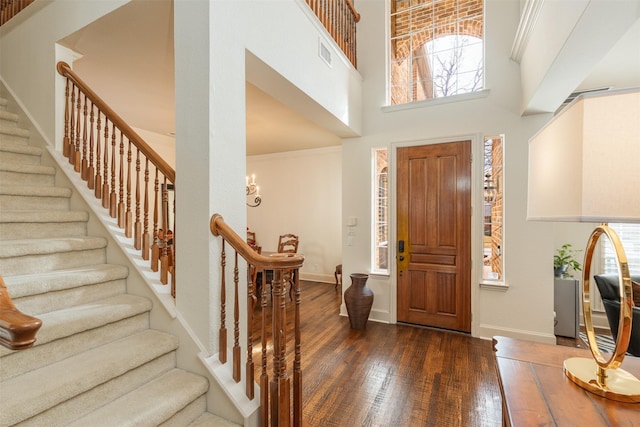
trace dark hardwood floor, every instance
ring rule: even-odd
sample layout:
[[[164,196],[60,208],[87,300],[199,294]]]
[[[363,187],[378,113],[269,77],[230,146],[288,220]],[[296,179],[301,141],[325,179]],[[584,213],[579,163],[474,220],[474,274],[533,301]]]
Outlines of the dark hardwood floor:
[[[335,292],[332,284],[301,281],[302,298],[301,307],[303,394],[303,417],[305,424],[312,427],[351,426],[474,426],[501,426],[501,401],[491,342],[458,333],[404,325],[389,325],[369,321],[365,331],[351,330],[348,318],[339,316],[340,294]],[[255,337],[254,358],[256,365],[256,378],[260,377],[259,307],[254,324]],[[287,322],[293,322],[293,302],[287,302]],[[288,356],[286,365],[290,372],[292,362]],[[287,347],[290,354],[293,344],[289,340]],[[292,337],[292,330],[288,327],[287,336]]]

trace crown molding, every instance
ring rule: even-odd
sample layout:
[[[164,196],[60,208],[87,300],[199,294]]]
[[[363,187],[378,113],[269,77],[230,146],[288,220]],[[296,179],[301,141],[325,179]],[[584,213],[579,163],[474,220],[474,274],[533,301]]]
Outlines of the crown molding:
[[[525,0],[523,10],[512,48],[510,58],[520,64],[525,49],[526,49],[531,33],[532,33],[544,3],[544,0]]]

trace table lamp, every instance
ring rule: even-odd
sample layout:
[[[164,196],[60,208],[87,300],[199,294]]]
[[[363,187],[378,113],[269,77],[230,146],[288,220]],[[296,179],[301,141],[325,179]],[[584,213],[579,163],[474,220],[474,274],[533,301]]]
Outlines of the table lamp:
[[[584,389],[609,399],[625,402],[640,402],[640,380],[620,368],[629,344],[631,333],[633,300],[630,274],[624,249],[618,236],[606,223],[613,222],[640,222],[640,88],[607,91],[580,95],[529,140],[529,163],[527,220],[564,221],[601,223],[592,233],[587,243],[582,279],[582,296],[584,320],[589,345],[593,358],[570,358],[564,361],[564,371],[567,377]],[[607,360],[600,351],[595,338],[590,298],[590,283],[591,263],[597,241],[603,234],[610,240],[617,256],[620,296],[620,320],[614,353]]]

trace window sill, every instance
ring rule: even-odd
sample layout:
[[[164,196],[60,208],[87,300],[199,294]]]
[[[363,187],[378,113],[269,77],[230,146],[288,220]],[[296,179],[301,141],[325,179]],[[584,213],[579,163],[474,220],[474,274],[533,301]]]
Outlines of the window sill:
[[[481,281],[479,284],[480,288],[494,291],[498,291],[505,292],[509,289],[509,285],[504,282],[486,281]]]
[[[466,101],[484,98],[488,97],[490,92],[489,88],[485,90],[463,94],[425,100],[402,104],[383,106],[381,108],[382,112],[391,112],[407,110],[435,105],[446,104],[456,102]]]
[[[366,274],[368,274],[370,278],[377,278],[384,279],[388,279],[390,278],[390,274],[388,273],[377,271],[370,271]]]

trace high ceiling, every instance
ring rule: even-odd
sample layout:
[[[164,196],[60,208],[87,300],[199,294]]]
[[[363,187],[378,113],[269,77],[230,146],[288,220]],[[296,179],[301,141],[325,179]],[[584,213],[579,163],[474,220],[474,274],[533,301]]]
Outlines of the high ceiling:
[[[84,56],[73,64],[75,71],[89,84],[132,126],[164,135],[173,135],[175,128],[173,17],[172,0],[141,1],[135,0],[64,39],[61,43]],[[247,156],[339,145],[342,137],[354,136],[346,129],[328,125],[316,114],[301,115],[299,111],[318,111],[319,106],[285,105],[248,82],[246,88],[246,118]],[[640,86],[640,19],[575,91],[605,87],[623,87]]]
[[[120,115],[134,127],[148,130],[163,135],[173,135],[175,131],[175,121],[173,21],[172,0],[157,0],[152,2],[146,1],[133,1],[62,40],[61,44],[83,55],[81,59],[74,62],[74,71],[84,80]],[[246,83],[246,114],[247,156],[341,145],[341,136],[352,136],[333,129],[328,130],[270,96],[252,84]]]

